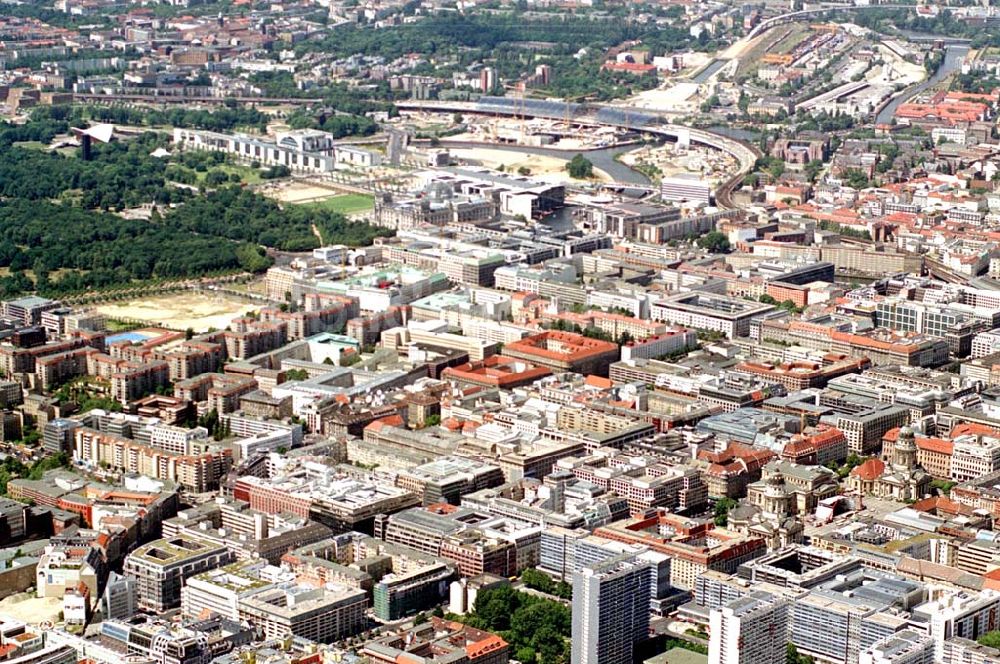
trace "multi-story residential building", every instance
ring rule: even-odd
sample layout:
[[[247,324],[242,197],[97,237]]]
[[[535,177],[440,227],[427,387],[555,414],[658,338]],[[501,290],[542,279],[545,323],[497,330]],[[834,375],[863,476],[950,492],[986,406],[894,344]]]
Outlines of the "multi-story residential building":
[[[240,398],[244,395],[259,389],[256,382],[252,377],[224,374],[204,373],[187,379],[178,380],[174,385],[174,396],[195,403],[205,403],[205,412],[214,410],[220,415],[231,413],[240,409]]]
[[[219,369],[223,360],[225,348],[222,344],[198,341],[188,341],[163,353],[155,353],[155,358],[167,362],[169,374],[171,381],[186,380],[201,374],[212,373]]]
[[[180,535],[170,538],[157,540],[139,547],[125,558],[124,573],[137,579],[138,603],[142,609],[155,613],[161,613],[180,605],[182,587],[187,579],[201,572],[217,568],[231,560],[233,556],[225,546],[213,545],[188,535]]]
[[[271,322],[259,321],[255,319],[241,318],[233,321],[232,329],[225,332],[224,336],[228,357],[236,359],[245,359],[277,349],[286,344],[288,340],[287,325],[283,322]]]
[[[954,637],[949,639],[944,643],[943,658],[939,661],[943,664],[1000,664],[1000,649],[982,645],[974,640],[967,638]]]
[[[866,645],[863,640],[875,641],[887,635],[876,630],[870,633],[863,629],[866,620],[871,620],[878,608],[871,597],[825,591],[817,591],[795,598],[790,605],[790,640],[802,653],[832,661],[845,662],[856,661],[859,653]],[[887,626],[890,634],[906,623],[900,619],[900,625]],[[880,626],[873,620],[872,627]]]
[[[17,374],[31,374],[35,372],[37,359],[45,356],[72,350],[86,346],[87,342],[81,338],[73,338],[68,340],[48,343],[39,346],[27,347],[19,347],[6,343],[0,344],[0,374],[6,377],[11,377]]]
[[[110,378],[111,386],[111,397],[116,401],[124,405],[168,385],[170,380],[169,366],[165,361],[154,360],[146,363],[124,362],[119,365],[118,370],[111,374]]]
[[[966,591],[945,591],[937,598],[919,605],[913,609],[912,614],[915,624],[924,629],[934,642],[935,661],[943,661],[946,641],[953,638],[976,640],[985,633],[996,630],[998,626],[1000,603],[1000,594],[993,590],[984,590],[978,593]]]
[[[860,653],[859,664],[934,664],[934,645],[932,640],[927,636],[911,630],[904,630],[882,640]]]
[[[131,473],[137,473],[158,479],[165,479],[177,482],[189,490],[200,493],[217,489],[220,481],[232,466],[232,451],[208,443],[197,450],[190,449],[183,452],[169,452],[126,438],[98,431],[84,426],[74,430],[73,455],[75,459],[97,466],[103,464],[111,468]]]
[[[710,612],[709,661],[713,664],[783,664],[787,657],[788,605],[786,600],[761,591],[753,591]]]
[[[648,564],[637,559],[634,554],[625,554],[604,559],[573,574],[572,631],[572,661],[577,664],[628,664],[632,662],[636,644],[647,639],[650,614],[649,603],[651,592]]]
[[[84,347],[38,358],[35,363],[35,374],[36,386],[43,390],[49,390],[58,385],[78,377],[86,375],[88,364],[88,356],[100,352],[89,347]]]

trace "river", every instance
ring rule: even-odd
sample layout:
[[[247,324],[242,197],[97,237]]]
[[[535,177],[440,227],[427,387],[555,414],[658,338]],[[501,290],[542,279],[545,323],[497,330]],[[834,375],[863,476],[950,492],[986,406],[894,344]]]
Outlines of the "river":
[[[708,127],[709,131],[722,135],[749,143],[755,143],[759,140],[761,135],[759,131],[735,127],[719,125]]]
[[[923,82],[910,86],[896,96],[876,116],[876,124],[890,124],[899,106],[916,95],[933,86],[958,69],[971,48],[967,46],[949,45],[946,50],[945,59],[935,74]]]

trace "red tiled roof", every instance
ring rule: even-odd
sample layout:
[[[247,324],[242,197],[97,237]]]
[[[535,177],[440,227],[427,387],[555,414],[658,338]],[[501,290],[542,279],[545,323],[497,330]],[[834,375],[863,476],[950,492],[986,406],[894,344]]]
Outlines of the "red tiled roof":
[[[950,440],[935,438],[930,438],[916,437],[916,444],[918,448],[927,451],[951,456],[954,451],[954,442]]]
[[[885,463],[878,459],[869,459],[853,469],[851,475],[860,478],[865,481],[873,481],[882,475],[885,470]]]
[[[379,431],[385,426],[402,427],[404,424],[403,418],[397,414],[395,415],[391,415],[374,421],[368,424],[365,428],[374,431]]]

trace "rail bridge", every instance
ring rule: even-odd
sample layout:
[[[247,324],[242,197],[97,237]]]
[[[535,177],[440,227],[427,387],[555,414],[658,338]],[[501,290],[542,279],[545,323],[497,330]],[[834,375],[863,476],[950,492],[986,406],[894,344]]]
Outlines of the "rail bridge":
[[[146,104],[185,104],[200,103],[208,105],[223,105],[229,103],[256,105],[279,104],[302,104],[306,105],[323,103],[321,98],[281,98],[246,96],[207,96],[163,94],[117,94],[73,93],[73,100],[79,102],[91,102],[101,104],[141,103]]]

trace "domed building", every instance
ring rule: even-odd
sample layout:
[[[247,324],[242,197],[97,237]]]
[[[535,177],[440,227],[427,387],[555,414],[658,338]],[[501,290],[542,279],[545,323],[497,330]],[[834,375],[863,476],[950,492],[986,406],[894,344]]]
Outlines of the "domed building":
[[[765,467],[765,476],[761,481],[753,484],[754,491],[748,496],[751,502],[742,504],[729,512],[728,519],[728,527],[738,533],[760,537],[765,541],[769,550],[779,549],[795,543],[801,543],[804,538],[804,525],[796,516],[794,489],[788,485],[781,471],[782,464],[772,463]]]
[[[880,498],[889,498],[904,502],[917,500],[929,493],[932,477],[917,465],[917,448],[914,431],[909,427],[902,427],[892,451],[891,463],[887,464],[878,459],[870,459],[853,469],[845,481],[846,488],[863,495],[870,495]]]

